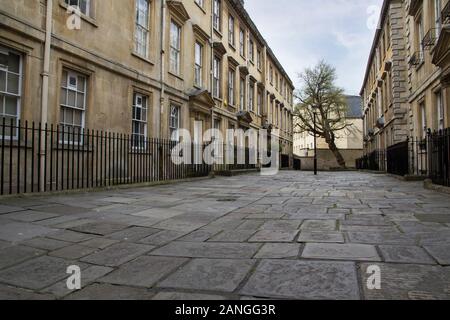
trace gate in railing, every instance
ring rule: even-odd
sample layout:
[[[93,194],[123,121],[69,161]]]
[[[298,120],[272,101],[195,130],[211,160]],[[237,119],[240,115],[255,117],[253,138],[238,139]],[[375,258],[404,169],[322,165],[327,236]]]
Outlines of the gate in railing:
[[[450,187],[450,128],[436,132],[429,134],[428,138],[429,160],[429,176],[435,185],[436,184]]]
[[[409,142],[405,141],[394,145],[387,148],[386,152],[387,164],[387,172],[393,174],[403,176],[409,174],[409,150],[408,152]]]

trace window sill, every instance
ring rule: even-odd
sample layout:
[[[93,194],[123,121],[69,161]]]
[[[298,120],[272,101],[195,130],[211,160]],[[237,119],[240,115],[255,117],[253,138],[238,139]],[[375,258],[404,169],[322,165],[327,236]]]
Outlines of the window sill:
[[[417,65],[416,70],[417,73],[422,67],[425,63],[425,61],[422,61],[421,63]]]
[[[81,19],[90,24],[96,28],[98,28],[98,25],[95,19],[95,18],[88,16],[82,13],[80,17],[81,17]],[[67,11],[69,7],[64,1],[65,0],[60,0],[59,3],[59,5]]]
[[[220,37],[221,38],[223,38],[223,35],[221,31],[215,28],[212,29],[214,29],[214,33]]]
[[[206,14],[206,10],[200,5],[195,1],[194,2],[199,9],[205,14]]]
[[[184,81],[183,77],[181,76],[183,75],[178,75],[170,71],[168,71],[168,74],[182,81]]]
[[[152,65],[153,66],[155,65],[154,62],[147,58],[135,52],[132,52],[132,56],[133,56],[139,59]]]
[[[231,43],[229,43],[229,48],[230,48],[235,52],[236,52],[236,48],[235,45],[234,45]]]

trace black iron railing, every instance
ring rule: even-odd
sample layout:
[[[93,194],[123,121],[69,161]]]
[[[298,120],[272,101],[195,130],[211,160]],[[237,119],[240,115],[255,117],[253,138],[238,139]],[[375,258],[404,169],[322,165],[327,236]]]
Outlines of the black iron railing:
[[[409,172],[409,154],[408,149],[409,145],[408,140],[391,146],[387,148],[386,152],[387,160],[387,164],[386,171],[389,173],[401,176],[406,176]]]
[[[411,56],[408,62],[411,66],[417,67],[422,64],[424,60],[424,56],[423,51],[417,51]]]
[[[428,138],[417,138],[411,137],[413,138],[409,138],[409,155],[408,170],[408,174],[418,176],[426,177],[428,174],[429,161],[428,158]]]
[[[386,152],[383,150],[376,150],[361,158],[356,160],[356,168],[359,169],[363,170],[380,171],[385,171],[386,165]]]
[[[410,138],[403,142],[394,145],[387,148],[386,153],[386,161],[387,165],[384,169],[380,166],[377,167],[380,151],[377,151],[356,160],[356,168],[383,171],[401,176],[410,175],[431,179],[434,184],[450,187],[450,128],[433,132],[429,131],[425,138]]]
[[[446,6],[443,9],[441,15],[442,22],[443,24],[448,23],[450,22],[450,2],[447,2]]]
[[[435,185],[436,184],[450,187],[450,128],[432,133],[429,134],[427,139],[428,141],[428,145],[429,155],[428,159],[429,167],[429,176]]]
[[[92,130],[74,128],[57,125],[44,125],[32,123],[11,122],[7,123],[3,119],[0,126],[0,195],[106,187],[117,185],[141,183],[183,179],[193,177],[207,176],[211,170],[211,166],[203,162],[198,163],[193,160],[188,164],[176,164],[172,161],[171,154],[177,142],[161,139],[153,139],[131,135]],[[205,145],[191,145],[193,158],[196,151],[203,152]]]
[[[422,46],[424,50],[428,50],[432,48],[436,44],[438,37],[438,29],[435,28],[431,28],[426,34],[422,40]]]

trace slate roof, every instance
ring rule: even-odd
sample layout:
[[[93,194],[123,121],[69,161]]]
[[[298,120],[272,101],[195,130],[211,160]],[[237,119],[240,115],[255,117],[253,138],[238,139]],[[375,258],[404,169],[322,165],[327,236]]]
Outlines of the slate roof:
[[[347,118],[360,118],[363,116],[362,111],[362,98],[359,96],[346,96],[349,107],[347,114]]]

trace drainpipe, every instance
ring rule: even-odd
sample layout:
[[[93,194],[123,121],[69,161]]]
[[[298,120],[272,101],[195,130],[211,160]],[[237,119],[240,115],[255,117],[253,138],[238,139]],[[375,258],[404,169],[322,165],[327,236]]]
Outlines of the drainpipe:
[[[211,19],[210,37],[211,57],[210,66],[211,64],[210,75],[210,91],[212,97],[213,95],[213,91],[214,73],[213,75],[214,67],[214,43],[213,39],[214,35],[214,4],[212,0],[211,3],[211,14],[210,21]],[[211,111],[211,129],[214,129],[214,105]],[[222,75],[224,74],[222,71]]]
[[[159,138],[163,138],[163,126],[162,124],[164,112],[164,107],[165,101],[164,97],[165,93],[165,46],[166,32],[165,28],[166,22],[166,0],[162,0],[161,3],[161,40],[160,47],[161,45],[160,59],[161,63],[160,72],[160,87],[161,85],[160,94],[160,104],[159,127]]]
[[[44,49],[44,61],[42,75],[42,85],[41,108],[41,117],[40,121],[44,129],[48,119],[48,109],[49,87],[50,60],[51,46],[52,24],[52,16],[53,0],[47,0],[46,13],[46,29]],[[40,174],[40,190],[43,191],[46,183],[44,174],[45,168],[45,133],[41,132],[40,159],[41,157]]]
[[[211,22],[210,31],[210,39],[209,39],[211,51],[210,56],[210,79],[209,90],[211,94],[212,98],[213,96],[213,89],[214,73],[213,75],[214,67],[214,43],[213,39],[214,35],[214,1],[211,1],[210,22]],[[211,122],[210,129],[214,129],[214,106],[212,106],[211,111]],[[213,166],[212,174],[215,175],[216,167],[217,166]]]

